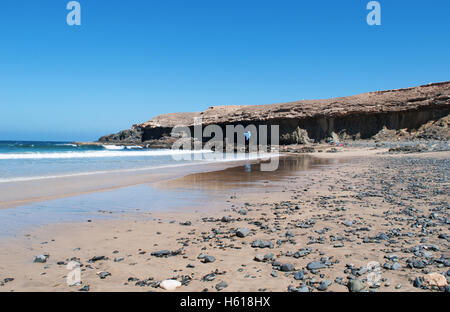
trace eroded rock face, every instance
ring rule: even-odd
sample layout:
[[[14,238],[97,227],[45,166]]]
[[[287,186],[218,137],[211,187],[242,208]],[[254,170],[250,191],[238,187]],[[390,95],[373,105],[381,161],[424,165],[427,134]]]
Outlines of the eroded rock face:
[[[104,136],[99,139],[100,142],[111,143],[115,143],[119,142],[126,143],[140,143],[142,142],[143,130],[139,125],[135,125],[130,129],[124,130],[116,134],[112,134]]]
[[[268,105],[240,106],[223,106],[211,107],[204,112],[167,114],[158,116],[142,124],[134,125],[131,129],[100,138],[99,142],[122,143],[140,143],[147,142],[151,145],[170,140],[170,134],[174,126],[187,126],[192,128],[196,118],[201,118],[203,126],[214,124],[221,126],[225,130],[225,125],[280,125],[280,144],[305,144],[312,140],[317,142],[325,139],[342,140],[371,138],[384,129],[384,131],[405,129],[409,131],[420,128],[428,123],[432,123],[450,114],[450,82],[442,82],[416,87],[403,89],[371,92],[353,96],[321,100],[310,100]],[[446,124],[441,127],[448,137],[448,118]],[[427,131],[422,131],[424,138],[430,135]]]

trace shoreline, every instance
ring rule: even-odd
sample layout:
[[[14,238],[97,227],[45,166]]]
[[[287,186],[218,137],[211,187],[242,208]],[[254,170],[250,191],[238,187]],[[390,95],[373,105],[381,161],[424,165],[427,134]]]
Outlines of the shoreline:
[[[39,202],[99,192],[109,191],[142,184],[147,184],[167,180],[197,172],[210,171],[215,171],[238,165],[247,162],[257,162],[259,158],[244,160],[206,161],[202,163],[193,163],[179,164],[156,167],[129,169],[100,172],[90,172],[58,177],[47,177],[40,179],[36,179],[21,181],[16,181],[5,183],[0,183],[0,209],[5,209],[17,207]]]

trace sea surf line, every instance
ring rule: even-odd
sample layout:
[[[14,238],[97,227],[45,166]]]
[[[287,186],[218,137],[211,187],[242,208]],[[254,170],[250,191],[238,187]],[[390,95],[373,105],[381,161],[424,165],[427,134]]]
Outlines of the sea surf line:
[[[256,155],[248,154],[244,157],[236,157],[226,156],[222,159],[208,160],[200,160],[200,162],[187,163],[183,164],[166,165],[149,167],[138,168],[124,169],[112,170],[96,171],[76,173],[61,175],[42,176],[32,177],[17,177],[6,179],[0,179],[0,183],[21,182],[38,180],[53,179],[63,178],[70,177],[87,176],[91,175],[117,173],[135,172],[162,169],[181,167],[203,164],[207,163],[230,162],[238,161],[251,160],[267,159],[273,157],[277,157],[281,156],[277,153],[268,154],[270,153],[257,153]]]
[[[89,151],[83,152],[43,153],[8,153],[0,154],[0,160],[10,160],[39,159],[64,159],[87,158],[95,158],[118,157],[134,157],[157,156],[184,155],[182,154],[212,153],[214,151],[208,150],[194,150],[190,151],[176,150],[169,150],[147,151],[114,151],[109,150],[105,151]]]

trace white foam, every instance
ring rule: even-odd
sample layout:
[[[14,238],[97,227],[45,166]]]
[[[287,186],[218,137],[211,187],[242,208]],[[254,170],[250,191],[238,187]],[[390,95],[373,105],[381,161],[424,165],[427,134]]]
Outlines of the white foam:
[[[121,150],[125,149],[125,146],[108,145],[107,145],[102,145],[102,147],[108,150]]]
[[[141,151],[143,150],[136,151],[132,150],[116,151],[111,150],[101,151],[70,152],[41,153],[10,153],[0,154],[0,160],[21,159],[61,159],[84,158],[97,158],[120,157],[138,157],[161,156],[180,155],[184,154],[207,153],[213,152],[209,150],[196,150],[192,151],[182,150],[168,150],[149,150]]]
[[[54,144],[57,146],[65,146],[78,147],[78,145],[70,143],[63,143],[61,144]]]

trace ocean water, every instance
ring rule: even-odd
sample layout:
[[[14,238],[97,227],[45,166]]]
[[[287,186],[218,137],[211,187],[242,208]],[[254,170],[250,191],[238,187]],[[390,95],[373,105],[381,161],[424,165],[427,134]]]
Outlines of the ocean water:
[[[146,171],[150,169],[181,167],[190,165],[217,162],[250,160],[268,157],[268,154],[252,154],[238,153],[228,154],[202,150],[198,151],[187,151],[164,149],[147,149],[138,147],[105,145],[101,146],[80,146],[67,142],[36,142],[0,141],[0,200],[12,201],[28,197],[30,190],[38,195],[31,196],[47,196],[48,188],[43,187],[48,184],[46,178],[51,185],[57,185],[59,178],[78,176],[88,176],[87,180],[91,180],[92,175],[114,172],[122,176],[122,172]],[[27,229],[54,223],[83,221],[90,219],[116,218],[120,215],[141,211],[166,211],[200,206],[203,201],[211,202],[211,194],[207,194],[202,190],[168,190],[156,189],[147,183],[105,191],[95,191],[91,193],[33,202],[28,204],[0,209],[0,237],[15,235]],[[24,185],[31,181],[33,189],[27,189]],[[109,213],[98,212],[105,210]],[[14,197],[8,199],[10,194]],[[182,167],[179,172],[184,172]]]
[[[0,183],[23,181],[69,176],[85,175],[108,172],[142,170],[159,167],[181,166],[192,163],[224,161],[229,160],[241,160],[258,158],[262,155],[237,154],[227,155],[221,153],[214,153],[210,151],[188,151],[165,149],[148,149],[135,146],[115,146],[111,145],[89,146],[80,146],[67,142],[36,142],[14,141],[0,141]]]

